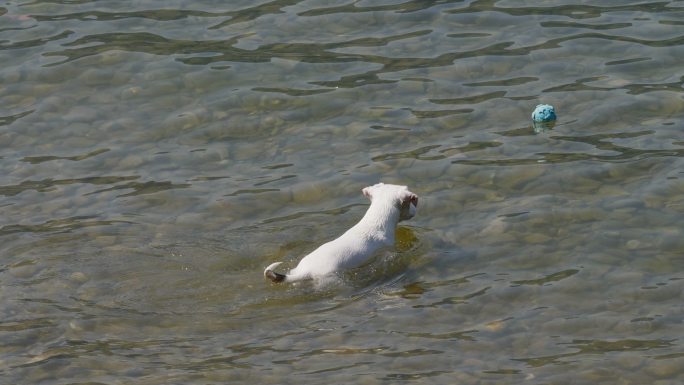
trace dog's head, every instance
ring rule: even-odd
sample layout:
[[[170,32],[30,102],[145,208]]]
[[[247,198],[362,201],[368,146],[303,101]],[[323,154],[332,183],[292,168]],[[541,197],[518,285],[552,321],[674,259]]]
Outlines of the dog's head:
[[[408,190],[407,186],[403,186],[380,183],[367,187],[362,190],[363,194],[373,202],[377,199],[385,200],[390,202],[398,208],[400,213],[399,218],[400,221],[411,219],[416,213],[418,202],[418,196]]]

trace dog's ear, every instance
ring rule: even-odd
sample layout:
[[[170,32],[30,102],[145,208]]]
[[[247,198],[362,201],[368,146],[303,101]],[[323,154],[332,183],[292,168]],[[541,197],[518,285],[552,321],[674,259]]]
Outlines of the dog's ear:
[[[362,192],[365,197],[372,200],[371,189],[370,185],[369,187],[362,188]]]
[[[418,197],[416,194],[410,193],[406,193],[402,198],[402,204],[405,204],[409,202],[413,204],[416,208],[418,205]]]

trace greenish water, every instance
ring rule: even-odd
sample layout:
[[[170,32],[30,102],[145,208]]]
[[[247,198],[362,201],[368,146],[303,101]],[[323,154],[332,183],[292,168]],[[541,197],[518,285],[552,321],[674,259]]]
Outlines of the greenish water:
[[[349,1],[44,1],[0,3],[0,384],[299,384],[304,383],[421,384],[682,384],[684,378],[684,1]],[[360,189],[380,181],[404,184],[421,197],[417,216],[399,227],[397,250],[379,255],[366,271],[353,271],[329,288],[273,285],[262,277],[263,267],[280,259],[290,267],[321,243],[337,236],[361,218],[368,204]],[[529,116],[537,103],[554,104],[560,120],[550,130],[533,130]]]

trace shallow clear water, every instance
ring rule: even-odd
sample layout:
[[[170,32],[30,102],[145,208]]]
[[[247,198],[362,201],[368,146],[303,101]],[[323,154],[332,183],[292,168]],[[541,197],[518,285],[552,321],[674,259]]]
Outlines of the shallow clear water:
[[[339,1],[40,1],[0,4],[0,338],[0,382],[10,384],[425,383],[496,384],[679,384],[684,382],[684,65],[684,1]],[[352,272],[325,288],[273,285],[263,279],[263,267],[278,260],[290,267],[319,244],[335,237],[362,217],[368,203],[359,190],[378,181],[405,184],[421,198],[417,217],[400,226],[396,250],[379,255],[366,270]],[[535,104],[554,104],[560,119],[553,128],[534,130],[529,119]]]

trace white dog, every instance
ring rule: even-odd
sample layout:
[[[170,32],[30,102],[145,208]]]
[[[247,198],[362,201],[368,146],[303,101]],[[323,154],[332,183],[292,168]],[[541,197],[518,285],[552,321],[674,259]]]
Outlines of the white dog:
[[[401,186],[380,183],[363,189],[363,194],[371,200],[371,205],[362,219],[355,225],[338,238],[322,245],[302,259],[296,268],[292,269],[288,274],[277,273],[272,270],[282,262],[277,262],[270,265],[264,270],[264,276],[274,282],[289,282],[307,279],[318,279],[341,271],[358,267],[365,262],[381,247],[394,245],[395,237],[395,230],[398,222],[412,218],[415,214],[418,202],[418,196],[408,190],[406,186]]]

